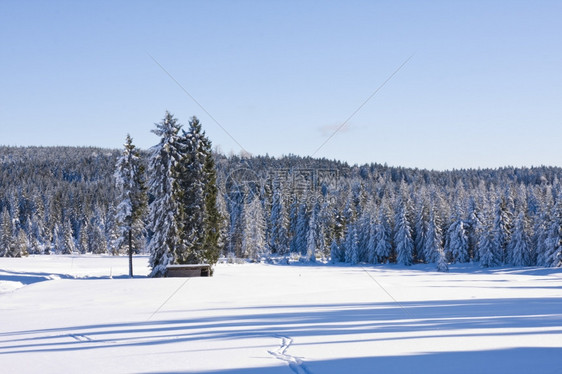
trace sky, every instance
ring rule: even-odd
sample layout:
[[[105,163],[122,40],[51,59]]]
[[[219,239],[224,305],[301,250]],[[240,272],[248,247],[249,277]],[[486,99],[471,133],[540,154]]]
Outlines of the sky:
[[[197,115],[214,146],[225,154],[248,152],[254,155],[281,156],[291,154],[341,160],[353,164],[375,163],[438,170],[516,166],[562,166],[562,1],[256,1],[56,1],[0,0],[0,145],[61,145],[121,148],[128,133],[139,148],[149,148],[160,140],[151,131],[168,109],[186,128],[191,117]]]

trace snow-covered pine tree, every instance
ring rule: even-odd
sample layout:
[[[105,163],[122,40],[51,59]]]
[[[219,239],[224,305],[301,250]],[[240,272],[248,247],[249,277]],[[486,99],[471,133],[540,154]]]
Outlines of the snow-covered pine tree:
[[[353,265],[357,264],[359,261],[359,247],[358,249],[359,244],[356,226],[353,222],[352,224],[348,224],[345,245],[345,262],[349,263]]]
[[[542,262],[543,260],[545,266],[556,267],[562,266],[562,190],[558,195],[555,204],[553,206],[545,242],[545,246]]]
[[[44,242],[44,232],[43,221],[40,215],[36,209],[28,220],[29,225],[30,247],[30,254],[41,254],[43,250]]]
[[[8,209],[4,209],[2,216],[2,220],[0,223],[0,257],[18,257],[27,256],[27,238],[22,228],[18,229],[17,224],[19,220],[13,218]],[[12,209],[12,212],[17,213],[17,210]]]
[[[54,225],[52,232],[52,242],[51,246],[52,250],[55,254],[59,254],[63,252],[64,242],[64,238],[62,230],[58,222],[57,221]]]
[[[117,210],[115,205],[112,205],[106,208],[104,232],[107,244],[108,252],[113,255],[118,255],[120,249],[118,246],[120,233],[119,232],[119,223],[117,220]]]
[[[469,248],[468,250],[469,254],[469,258],[478,261],[479,257],[477,249],[478,239],[479,235],[478,228],[480,224],[480,213],[475,200],[472,196],[468,201],[468,209],[466,225],[465,229],[467,233]]]
[[[56,244],[59,239],[58,236],[63,223],[62,222],[63,193],[62,189],[55,192],[50,201],[48,207],[46,217],[46,235],[45,239],[47,243],[46,242],[45,254],[52,252],[57,253],[58,249]]]
[[[7,209],[4,209],[1,215],[0,230],[0,257],[8,257],[10,249],[12,245],[13,238],[11,217]]]
[[[434,262],[439,263],[440,259],[441,253],[443,253],[443,257],[446,258],[444,254],[443,245],[443,237],[438,219],[435,213],[435,209],[432,207],[430,210],[427,225],[427,230],[425,234],[425,244],[423,249],[424,255],[427,262]]]
[[[330,249],[330,262],[333,264],[340,262],[340,257],[341,257],[340,253],[340,249],[338,245],[337,241],[334,237],[331,242]]]
[[[72,228],[70,220],[66,219],[64,223],[62,230],[62,248],[61,252],[64,254],[71,254],[76,251],[75,241]]]
[[[488,232],[481,232],[480,239],[478,243],[478,249],[480,261],[482,267],[490,267],[497,266],[499,262],[495,254],[495,250],[494,250],[492,242],[490,240]]]
[[[533,258],[534,262],[539,266],[547,266],[546,256],[547,250],[547,240],[548,235],[550,219],[550,213],[548,209],[543,207],[539,214],[539,219],[536,220],[534,230],[533,245],[534,243],[534,254]]]
[[[291,203],[289,208],[288,219],[289,223],[288,230],[289,252],[294,253],[298,251],[297,249],[298,245],[297,230],[298,218],[299,208],[300,204],[298,199],[293,195],[291,199]]]
[[[465,223],[460,217],[456,217],[449,228],[447,233],[448,237],[448,241],[447,241],[449,248],[444,252],[449,252],[454,262],[462,263],[466,263],[470,260],[469,255],[469,242]]]
[[[408,266],[413,264],[413,255],[414,245],[412,237],[411,228],[409,221],[408,222],[406,207],[401,198],[397,205],[396,211],[394,240],[396,247],[396,260],[398,264],[406,265]]]
[[[147,206],[147,198],[144,166],[141,159],[140,154],[132,142],[132,139],[128,133],[123,152],[116,165],[116,169],[114,175],[118,196],[119,203],[117,207],[118,236],[115,245],[118,251],[120,247],[127,247],[129,259],[129,276],[133,278],[133,268],[132,264],[133,248],[140,250],[139,245],[143,245],[144,227],[144,222]]]
[[[204,156],[203,172],[204,182],[204,203],[205,211],[203,223],[204,235],[202,258],[203,262],[215,265],[223,249],[223,231],[222,226],[224,219],[219,208],[216,166],[212,150],[212,142],[206,137],[205,132],[201,132],[201,126],[197,118],[193,117],[190,122],[190,127],[202,134],[201,151]]]
[[[107,247],[107,239],[105,235],[105,228],[104,222],[101,211],[97,210],[97,211],[93,219],[93,222],[90,226],[91,230],[90,235],[90,244],[89,246],[93,254],[104,254],[108,252]]]
[[[355,221],[357,217],[356,205],[355,205],[353,193],[349,193],[347,197],[345,206],[343,212],[343,216],[345,225],[347,225]]]
[[[535,242],[536,234],[534,231],[540,216],[541,212],[541,206],[540,202],[535,193],[535,186],[527,186],[521,185],[521,188],[526,188],[526,208],[527,206],[526,214],[528,227],[529,241],[530,246],[529,257],[529,265],[536,265],[536,251]]]
[[[367,199],[365,207],[360,210],[361,214],[358,218],[356,222],[357,227],[356,228],[358,240],[358,262],[370,262],[369,244],[371,241],[371,228],[374,224],[376,213],[376,209],[374,201],[371,199]]]
[[[359,242],[357,230],[354,224],[353,231],[353,236],[352,238],[353,240],[351,244],[351,264],[353,265],[358,264],[360,260],[360,256],[359,251],[360,251],[359,246]]]
[[[354,229],[353,224],[348,224],[347,223],[346,228],[345,238],[341,246],[343,250],[344,260],[345,263],[351,263],[352,251],[353,249],[354,237],[353,233]]]
[[[338,246],[338,243],[335,238],[333,238],[331,243],[330,244],[330,263],[334,264],[338,262],[339,262],[340,256],[340,250]]]
[[[183,131],[180,140],[182,154],[174,170],[177,186],[177,190],[174,197],[178,202],[180,209],[178,217],[180,240],[174,251],[174,260],[181,264],[194,264],[204,262],[205,228],[205,187],[206,178],[204,168],[206,157],[203,151],[204,145],[204,140],[200,124],[196,117],[191,118],[188,132]]]
[[[388,261],[391,255],[392,251],[392,245],[390,232],[390,226],[383,207],[379,209],[378,221],[375,227],[375,238],[374,240],[376,244],[375,247],[375,262],[379,263],[384,261]]]
[[[269,225],[270,233],[268,243],[269,250],[273,254],[284,255],[289,252],[288,233],[288,215],[285,203],[285,194],[280,182],[274,182],[271,211],[269,219]]]
[[[180,208],[178,216],[179,234],[180,239],[174,250],[174,260],[178,263],[204,263],[215,264],[219,257],[221,249],[219,245],[221,232],[220,225],[222,219],[217,208],[217,193],[215,165],[211,149],[211,143],[205,134],[198,119],[194,115],[189,122],[189,128],[187,132],[183,131],[179,140],[180,156],[173,170],[176,190],[172,197],[177,200]]]
[[[307,242],[308,222],[308,218],[306,201],[306,197],[301,201],[297,203],[298,205],[296,220],[294,227],[295,227],[295,233],[292,242],[291,251],[300,255],[305,255],[307,248]]]
[[[426,203],[424,199],[420,199],[417,205],[415,216],[415,225],[414,246],[416,257],[419,261],[426,262],[432,262],[425,257],[425,250],[424,252],[427,231],[428,211],[429,210]]]
[[[12,253],[12,257],[19,257],[28,256],[29,241],[28,238],[23,229],[19,229],[16,239],[14,243],[14,249]]]
[[[508,210],[507,203],[504,198],[499,198],[496,202],[494,214],[494,218],[492,232],[492,243],[494,250],[496,253],[495,255],[502,264],[506,263],[508,258],[507,250],[507,246],[510,240],[511,232],[511,218],[510,213]]]
[[[265,228],[265,220],[263,210],[259,196],[255,195],[251,201],[245,205],[243,212],[244,212],[244,226],[242,238],[242,252],[244,256],[258,262],[266,253]]]
[[[228,210],[226,201],[224,196],[224,192],[218,191],[217,196],[217,209],[219,216],[220,214],[221,221],[219,225],[220,230],[218,246],[224,252],[227,248],[227,242],[229,234],[229,230],[230,214]]]
[[[479,229],[480,235],[478,242],[477,249],[479,254],[480,262],[482,267],[492,267],[500,265],[500,259],[492,241],[490,237],[491,235],[490,231],[487,226],[482,222],[482,227]]]
[[[307,241],[307,248],[306,259],[311,262],[316,262],[317,240],[317,234],[318,236],[317,229],[318,229],[316,221],[316,214],[314,210],[313,210],[310,215],[308,226]]]
[[[152,269],[151,276],[164,276],[167,265],[174,263],[175,259],[174,255],[180,242],[180,229],[178,219],[180,215],[180,205],[181,201],[177,198],[179,186],[176,171],[176,165],[183,156],[178,134],[181,128],[181,124],[167,111],[164,119],[151,131],[160,137],[160,142],[151,148],[149,164],[148,192],[153,200],[149,207],[148,229],[152,235],[147,248],[150,254],[150,265]]]
[[[244,225],[243,224],[243,216],[244,196],[236,192],[230,192],[228,202],[230,216],[228,233],[227,238],[226,249],[228,256],[243,257],[241,250],[242,246],[242,238]]]
[[[509,243],[510,263],[515,266],[526,266],[530,264],[531,258],[531,242],[528,234],[529,226],[524,212],[522,210],[516,218],[513,234]]]
[[[329,228],[330,254],[333,262],[345,262],[345,255],[344,251],[345,245],[345,219],[338,205],[332,207],[326,212],[326,217],[330,217],[330,222],[331,224]],[[334,240],[336,245],[335,248],[338,249],[334,252],[332,245]],[[337,255],[334,261],[334,253],[335,253]]]
[[[376,217],[370,224],[368,228],[369,232],[369,236],[368,234],[369,239],[367,245],[367,261],[370,263],[375,264],[377,263],[376,244],[377,246],[376,237],[376,228],[378,223]]]
[[[37,254],[37,251],[39,244],[33,234],[32,223],[30,218],[28,218],[25,225],[24,233],[26,237],[27,243],[27,248],[28,254]]]
[[[327,244],[328,233],[330,232],[331,220],[329,216],[329,205],[327,201],[325,201],[319,205],[316,222],[317,228],[317,248],[318,252],[323,259],[329,257],[329,252],[330,248]]]
[[[444,272],[448,272],[449,269],[448,266],[445,253],[443,249],[439,248],[437,252],[437,261],[436,259],[437,265],[437,271]]]
[[[78,241],[78,249],[81,254],[83,254],[87,253],[91,251],[89,247],[89,233],[88,235],[89,230],[88,226],[89,226],[87,222],[86,222],[81,226]]]

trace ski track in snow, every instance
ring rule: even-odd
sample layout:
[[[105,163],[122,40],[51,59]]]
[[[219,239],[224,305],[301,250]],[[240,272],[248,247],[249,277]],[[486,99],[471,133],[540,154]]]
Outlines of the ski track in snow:
[[[305,366],[300,358],[293,356],[287,353],[287,351],[293,343],[293,339],[289,337],[283,336],[276,336],[281,339],[281,344],[279,348],[275,351],[268,351],[269,354],[280,360],[284,361],[288,363],[289,367],[294,373],[299,374],[311,374]]]

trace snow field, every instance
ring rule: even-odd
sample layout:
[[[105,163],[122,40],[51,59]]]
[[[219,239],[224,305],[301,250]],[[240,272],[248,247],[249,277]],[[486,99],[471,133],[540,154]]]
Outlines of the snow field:
[[[436,273],[433,265],[360,267],[311,265],[278,266],[261,264],[217,265],[213,278],[127,279],[127,257],[39,256],[19,259],[0,258],[0,285],[17,282],[27,286],[0,294],[0,366],[5,373],[57,373],[64,372],[99,373],[346,373],[562,373],[562,271],[558,269],[530,268],[507,268],[483,270],[476,266],[451,266],[451,273]],[[146,257],[136,257],[135,272],[142,276],[148,274]]]

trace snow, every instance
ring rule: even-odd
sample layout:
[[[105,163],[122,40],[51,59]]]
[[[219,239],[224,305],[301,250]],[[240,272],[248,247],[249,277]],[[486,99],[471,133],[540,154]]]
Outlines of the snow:
[[[0,366],[5,373],[54,373],[69,372],[94,373],[356,373],[562,373],[562,269],[528,268],[481,269],[476,265],[451,265],[449,273],[437,273],[434,265],[396,266],[355,266],[236,264],[218,264],[212,278],[148,279],[148,257],[135,257],[135,279],[127,279],[128,261],[127,257],[89,256],[39,256],[19,259],[0,258]]]

